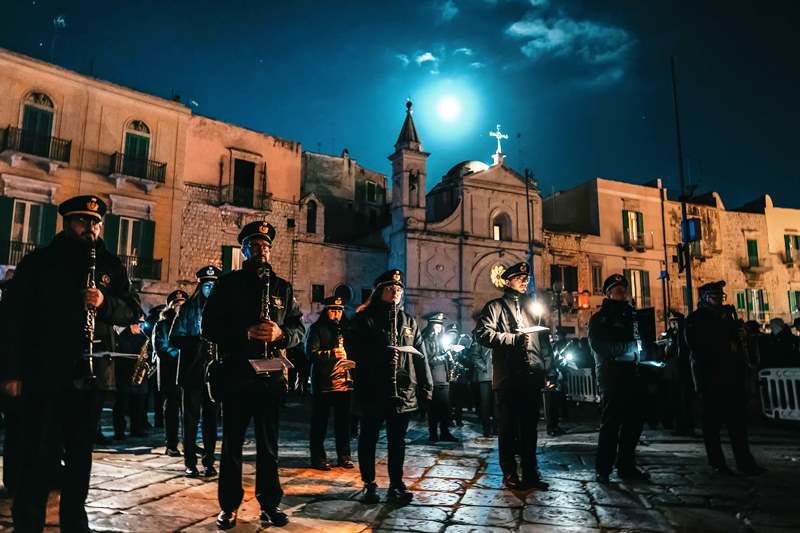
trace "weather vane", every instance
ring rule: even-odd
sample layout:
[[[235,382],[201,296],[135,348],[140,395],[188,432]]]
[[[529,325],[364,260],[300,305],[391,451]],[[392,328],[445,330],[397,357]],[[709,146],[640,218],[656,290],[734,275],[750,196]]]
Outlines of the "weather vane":
[[[506,134],[501,134],[501,128],[500,124],[497,124],[495,132],[490,132],[489,135],[497,139],[497,149],[496,154],[502,154],[501,143],[501,139],[507,139],[510,137]]]

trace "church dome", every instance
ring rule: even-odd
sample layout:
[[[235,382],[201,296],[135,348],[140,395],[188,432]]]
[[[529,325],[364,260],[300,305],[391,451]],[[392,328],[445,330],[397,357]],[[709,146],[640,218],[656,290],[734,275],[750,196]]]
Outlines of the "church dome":
[[[467,161],[462,161],[450,169],[446,174],[445,179],[449,180],[462,178],[466,175],[483,171],[489,169],[489,165],[481,161],[473,160],[469,160]]]

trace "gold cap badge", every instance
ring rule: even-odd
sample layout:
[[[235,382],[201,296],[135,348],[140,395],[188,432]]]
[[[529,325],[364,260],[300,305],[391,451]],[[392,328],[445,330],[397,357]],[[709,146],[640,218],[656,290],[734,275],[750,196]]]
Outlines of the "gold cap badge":
[[[91,198],[86,204],[86,208],[91,211],[95,212],[99,210],[99,205],[96,199],[97,198]]]

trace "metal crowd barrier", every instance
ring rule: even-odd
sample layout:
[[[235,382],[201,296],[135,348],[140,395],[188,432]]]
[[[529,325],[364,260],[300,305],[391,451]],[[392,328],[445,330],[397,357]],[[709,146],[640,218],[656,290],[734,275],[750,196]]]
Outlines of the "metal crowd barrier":
[[[764,369],[759,372],[759,381],[763,415],[769,418],[785,420],[800,421],[800,368],[775,368],[773,369]]]
[[[565,392],[566,398],[570,401],[596,403],[600,403],[600,397],[595,379],[594,380],[592,369],[588,368],[582,368],[580,369],[569,369],[565,370]]]

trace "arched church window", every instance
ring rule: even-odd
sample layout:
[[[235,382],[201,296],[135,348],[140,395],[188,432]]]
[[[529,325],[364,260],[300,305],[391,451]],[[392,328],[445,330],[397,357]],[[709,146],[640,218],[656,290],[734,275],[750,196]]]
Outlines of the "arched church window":
[[[306,229],[308,233],[317,233],[317,206],[316,202],[312,200],[313,201],[309,201],[306,207],[307,211],[307,220]]]
[[[495,217],[492,222],[492,239],[498,241],[511,241],[511,221],[509,216],[503,213],[496,216]]]

